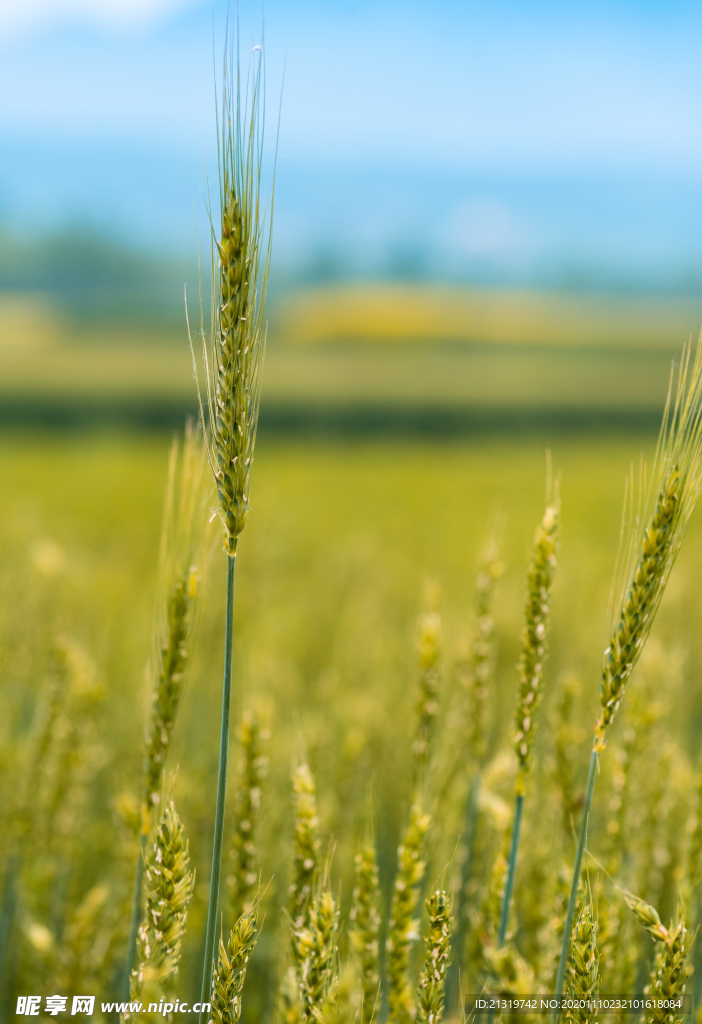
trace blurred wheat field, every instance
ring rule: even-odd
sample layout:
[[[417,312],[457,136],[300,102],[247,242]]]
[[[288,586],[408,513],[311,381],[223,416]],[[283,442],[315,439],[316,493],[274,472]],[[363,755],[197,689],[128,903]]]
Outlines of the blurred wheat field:
[[[246,1020],[270,1013],[291,852],[290,768],[302,750],[316,775],[322,835],[335,844],[334,871],[346,907],[353,887],[353,857],[366,820],[368,787],[373,787],[381,879],[386,892],[409,799],[416,676],[415,625],[427,579],[438,583],[445,636],[442,691],[443,727],[451,735],[452,666],[460,639],[470,631],[472,582],[478,552],[498,513],[504,518],[502,557],[506,566],[496,610],[499,647],[495,701],[490,723],[490,752],[497,756],[510,735],[526,560],[543,502],[546,438],[443,442],[358,442],[263,439],[256,456],[250,525],[241,544],[235,628],[235,715],[254,705],[271,721],[271,773],[265,784],[260,841],[262,877],[269,880],[266,921],[247,986]],[[72,841],[77,851],[69,888],[75,900],[101,881],[123,872],[120,848],[130,796],[138,790],[141,742],[147,704],[145,668],[150,652],[158,540],[168,440],[164,435],[110,434],[53,436],[36,431],[0,439],[2,606],[0,618],[4,715],[1,742],[3,805],[8,806],[22,766],[33,713],[41,701],[55,636],[69,636],[91,655],[100,684],[85,809]],[[604,616],[618,539],[623,481],[631,461],[652,448],[651,435],[549,438],[563,498],[563,538],[553,604],[552,654],[547,668],[545,721],[564,675],[572,672],[583,682],[576,721],[594,719]],[[222,566],[219,557],[213,560],[193,664],[168,769],[179,767],[175,793],[198,873],[179,986],[195,993],[206,906],[220,677]],[[699,667],[697,581],[702,570],[702,530],[696,517],[651,641],[648,673],[666,693],[664,724],[681,764],[695,756],[702,708]],[[429,883],[451,862],[461,825],[460,792],[447,803],[431,839]],[[546,856],[544,826],[559,813],[548,796],[529,809],[526,827]],[[548,777],[552,735],[544,726],[537,737],[538,778]],[[507,814],[510,770],[494,784],[495,814]],[[535,862],[527,856],[518,876],[516,899],[526,900]],[[585,767],[587,744],[574,747],[575,766]],[[667,849],[665,816],[654,841]],[[618,744],[628,728],[625,718],[614,727]],[[654,779],[636,781],[643,798]],[[618,763],[613,755],[604,769],[607,780]],[[25,939],[30,954],[37,932]]]
[[[415,429],[453,433],[503,425],[604,425],[655,426],[665,393],[669,367],[682,339],[694,331],[700,311],[690,300],[586,297],[447,289],[358,286],[344,289],[328,288],[280,298],[274,306],[264,374],[262,427],[282,431],[306,427],[370,433],[379,429]],[[5,423],[45,423],[130,422],[140,425],[177,425],[186,411],[195,412],[192,366],[185,331],[145,329],[144,325],[72,321],[44,296],[9,294],[0,303],[0,416]]]

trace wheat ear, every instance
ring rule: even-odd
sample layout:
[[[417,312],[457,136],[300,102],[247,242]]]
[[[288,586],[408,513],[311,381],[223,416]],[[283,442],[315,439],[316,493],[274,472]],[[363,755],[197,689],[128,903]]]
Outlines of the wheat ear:
[[[596,928],[590,907],[583,906],[576,924],[570,958],[570,975],[569,996],[582,1005],[568,1011],[566,1016],[576,1024],[592,1024],[596,1019],[596,1010],[587,1006],[588,1001],[596,999],[599,993],[599,961],[596,943]]]
[[[240,916],[232,930],[226,947],[220,937],[218,964],[214,967],[212,1006],[210,1024],[236,1024],[240,1020],[242,1008],[242,994],[248,963],[258,937],[257,919],[258,915],[258,903],[255,899],[248,910]]]
[[[440,678],[438,665],[440,652],[441,628],[441,621],[437,611],[427,610],[419,619],[419,639],[418,648],[420,677],[419,684],[419,698],[417,708],[417,723],[413,749],[415,760],[416,786],[421,787],[424,782],[431,754],[439,706],[438,702]]]
[[[660,944],[655,960],[649,985],[645,988],[645,994],[653,998],[653,1005],[647,1009],[646,1016],[647,1024],[675,1024],[676,1020],[675,1010],[670,1004],[680,998],[685,989],[687,952],[685,914],[682,909],[678,914],[678,920],[667,928],[663,925],[655,908],[627,890],[621,890],[624,898],[637,920],[656,943]]]
[[[140,915],[144,854],[152,824],[152,817],[159,804],[164,767],[173,732],[189,662],[205,554],[206,501],[209,490],[206,471],[205,449],[201,435],[188,420],[182,447],[176,437],[171,445],[162,529],[159,572],[161,592],[155,628],[155,648],[152,660],[152,702],[145,746],[140,809],[140,840],[134,881],[130,930],[122,988],[123,1000],[128,999],[132,965]]]
[[[218,493],[218,512],[223,525],[227,567],[223,693],[217,795],[201,1001],[209,1001],[216,934],[223,840],[231,700],[234,581],[235,559],[238,539],[246,523],[249,509],[249,487],[258,419],[261,363],[265,341],[265,303],[270,255],[270,218],[262,207],[260,194],[263,136],[262,48],[257,48],[250,67],[246,97],[242,106],[238,57],[232,45],[227,44],[218,137],[220,220],[219,239],[213,227],[213,319],[209,348],[203,335],[206,394],[199,400],[204,425],[206,405],[210,431],[208,454]]]
[[[293,945],[298,966],[298,982],[304,1020],[310,1024],[323,1018],[322,1009],[329,993],[338,957],[338,938],[339,916],[337,905],[328,888],[325,884],[310,902],[304,925],[293,930]]]
[[[642,479],[642,503],[654,504],[651,512],[634,520],[623,548],[623,585],[620,598],[612,604],[610,640],[604,652],[600,693],[601,713],[596,723],[573,873],[556,984],[556,995],[562,995],[575,913],[575,903],[582,865],[598,767],[598,756],[606,746],[606,733],[620,705],[627,682],[641,654],[683,540],[702,485],[702,338],[692,362],[690,344],[684,348],[676,383],[673,368],[654,465],[652,484],[645,495]]]
[[[547,636],[550,619],[551,591],[557,565],[557,552],[559,521],[558,501],[547,505],[542,521],[537,531],[527,576],[527,592],[519,668],[520,685],[516,709],[516,726],[514,741],[519,767],[508,869],[498,931],[498,946],[504,945],[515,878],[525,795],[526,781],[530,768],[537,721],[537,712],[543,693],[543,672],[547,651]]]
[[[417,1019],[423,1024],[440,1024],[443,1013],[446,977],[449,965],[451,916],[448,895],[442,890],[437,890],[425,901],[429,919],[429,933],[425,939],[425,960],[419,983],[417,1002]]]
[[[265,751],[269,735],[268,731],[262,728],[256,712],[249,712],[244,715],[238,731],[243,757],[241,776],[238,783],[234,810],[235,828],[232,844],[233,873],[230,879],[230,904],[231,920],[237,921],[248,910],[257,887],[258,877],[256,870],[256,829],[261,799],[261,788],[268,766],[268,758]]]
[[[184,831],[172,800],[166,805],[155,835],[152,848],[146,860],[145,875],[145,912],[137,935],[137,966],[131,973],[131,1000],[149,1002],[170,991],[178,969],[182,939],[185,932],[188,906],[194,889],[195,874],[190,868],[188,845],[184,837]],[[123,1019],[131,1020],[129,1012]]]
[[[418,935],[418,923],[415,917],[419,896],[419,886],[423,877],[425,865],[423,855],[426,834],[432,818],[416,802],[411,808],[409,822],[398,850],[398,864],[392,899],[387,942],[387,969],[389,993],[389,1021],[393,1024],[406,1024],[411,1019],[413,1008],[413,997],[409,974],[411,948]]]
[[[378,999],[380,979],[379,972],[380,895],[378,866],[375,845],[371,838],[367,837],[355,858],[356,884],[353,894],[353,903],[350,916],[349,944],[358,961],[360,970],[362,995],[361,1024],[371,1024]]]
[[[320,840],[318,836],[318,825],[315,780],[307,764],[302,764],[296,769],[293,778],[294,814],[294,843],[293,880],[289,888],[289,910],[293,931],[304,926],[308,915],[313,891],[319,869],[319,854]]]

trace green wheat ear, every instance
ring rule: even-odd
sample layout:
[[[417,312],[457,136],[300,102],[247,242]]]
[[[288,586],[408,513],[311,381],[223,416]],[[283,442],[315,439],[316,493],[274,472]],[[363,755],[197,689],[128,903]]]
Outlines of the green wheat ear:
[[[146,860],[146,894],[144,914],[137,936],[137,966],[131,974],[131,999],[149,1002],[172,991],[180,960],[182,940],[185,932],[188,906],[194,890],[195,874],[190,868],[188,845],[184,837],[184,831],[172,799],[166,805],[151,848]],[[131,1015],[125,1015],[125,1020],[129,1020]]]
[[[619,602],[612,604],[610,641],[604,653],[600,691],[601,713],[595,728],[595,750],[602,751],[606,744],[606,732],[620,705],[629,678],[642,653],[702,486],[702,342],[691,366],[691,346],[684,349],[673,399],[674,378],[672,374],[652,475],[652,485],[640,500],[650,506],[655,495],[655,505],[648,515],[634,517],[628,535],[628,544],[622,560],[624,581]]]
[[[430,927],[429,932],[425,939],[425,960],[419,983],[417,1005],[417,1020],[422,1024],[440,1024],[444,1007],[446,977],[449,965],[451,916],[448,896],[444,890],[436,890],[426,901]]]
[[[232,50],[227,49],[218,136],[220,222],[218,234],[212,221],[213,244],[212,265],[212,322],[208,341],[203,327],[202,332],[205,389],[197,385],[203,426],[209,426],[208,454],[218,493],[218,512],[224,527],[225,549],[232,558],[249,512],[249,487],[257,428],[260,396],[260,373],[266,337],[265,310],[271,247],[272,202],[267,211],[261,202],[261,178],[263,139],[262,61],[260,54],[251,64],[245,102],[242,107],[239,64]],[[196,378],[198,374],[192,338],[191,347]]]
[[[619,563],[621,571],[614,575],[624,579],[623,587],[612,587],[612,595],[622,595],[611,601],[609,643],[604,652],[600,692],[601,713],[596,723],[582,815],[556,984],[556,995],[562,995],[574,920],[576,895],[581,873],[600,754],[606,746],[606,734],[620,705],[628,681],[645,645],[702,486],[702,336],[692,363],[690,344],[684,347],[676,385],[673,368],[654,464],[651,487],[646,488],[642,479],[637,515],[632,518]]]

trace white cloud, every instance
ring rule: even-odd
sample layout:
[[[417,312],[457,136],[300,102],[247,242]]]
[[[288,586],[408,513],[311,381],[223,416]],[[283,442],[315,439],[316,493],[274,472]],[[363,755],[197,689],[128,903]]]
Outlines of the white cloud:
[[[25,36],[39,30],[64,26],[94,26],[102,29],[123,31],[150,25],[175,12],[193,4],[195,0],[1,0],[0,5],[0,38]]]

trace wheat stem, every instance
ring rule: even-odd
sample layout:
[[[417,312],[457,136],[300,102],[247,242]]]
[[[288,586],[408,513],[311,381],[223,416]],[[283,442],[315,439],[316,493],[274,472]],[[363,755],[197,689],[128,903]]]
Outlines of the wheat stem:
[[[226,611],[225,616],[225,643],[223,691],[217,797],[212,864],[208,910],[201,1002],[206,1003],[210,1002],[215,945],[216,941],[218,901],[220,884],[229,741],[231,698],[233,627],[233,610],[235,563],[235,556],[227,555]],[[204,1022],[206,1015],[203,1011],[200,1015],[200,1024]]]
[[[141,832],[139,838],[139,847],[135,871],[130,926],[127,950],[122,986],[122,1001],[128,1001],[130,993],[130,979],[133,966],[136,943],[139,925],[141,918],[141,898],[143,881],[144,857],[149,833]]]
[[[511,841],[507,875],[498,931],[498,945],[502,946],[505,942],[516,871],[516,866],[523,818],[524,798],[524,793],[517,793],[515,797],[515,805],[514,822]]]
[[[587,838],[588,823],[592,805],[596,778],[598,770],[598,750],[593,749],[591,754],[585,796],[573,874],[570,891],[563,934],[562,946],[556,979],[555,993],[558,998],[563,994],[573,926],[575,915],[577,896]],[[558,1014],[553,1016],[553,1024],[557,1024]]]

